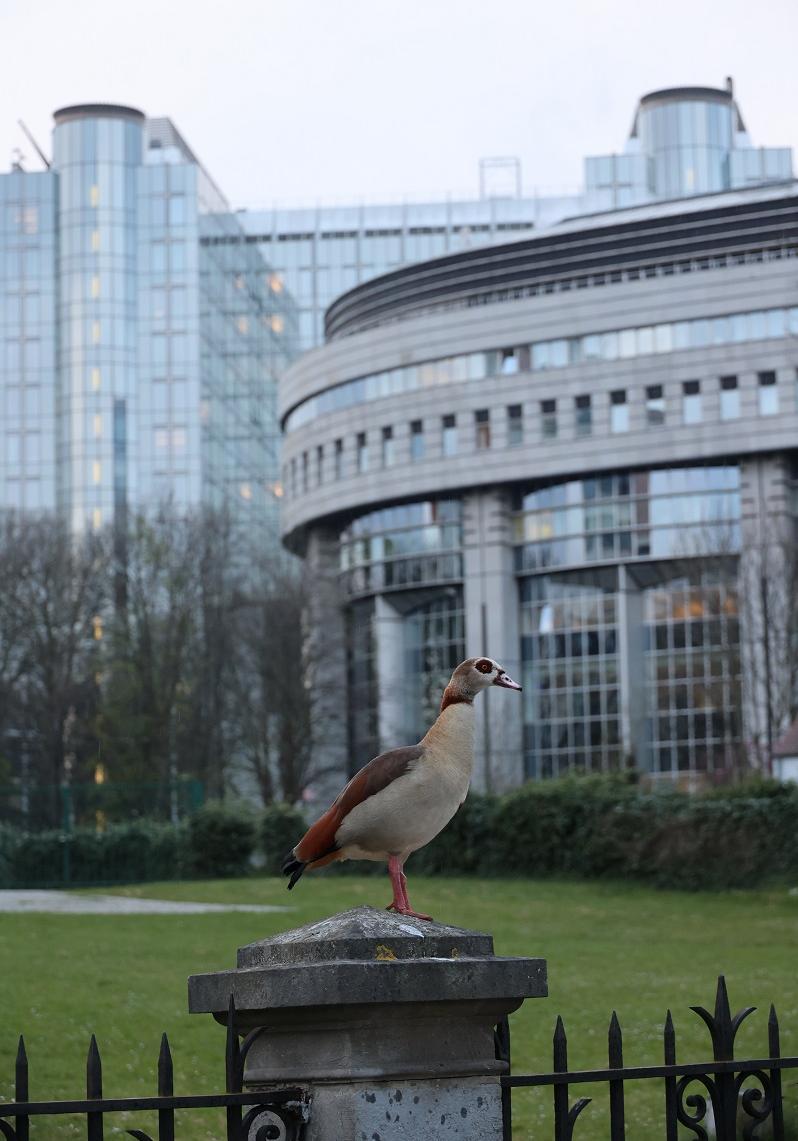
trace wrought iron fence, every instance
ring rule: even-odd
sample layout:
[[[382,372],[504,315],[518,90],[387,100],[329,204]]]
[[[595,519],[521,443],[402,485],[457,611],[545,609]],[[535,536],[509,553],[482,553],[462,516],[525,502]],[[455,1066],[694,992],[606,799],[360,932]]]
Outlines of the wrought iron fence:
[[[243,1091],[244,1062],[249,1049],[261,1030],[253,1030],[240,1043],[236,1026],[234,1001],[231,995],[228,1016],[225,1056],[226,1090],[218,1094],[174,1095],[173,1064],[167,1036],[163,1034],[156,1068],[157,1096],[130,1098],[104,1098],[100,1050],[93,1034],[88,1048],[86,1074],[86,1098],[78,1100],[38,1101],[30,1099],[29,1067],[24,1041],[20,1036],[15,1069],[15,1101],[0,1104],[0,1136],[7,1141],[29,1141],[31,1120],[39,1117],[77,1115],[85,1118],[87,1141],[103,1141],[106,1114],[157,1112],[157,1141],[175,1141],[177,1111],[224,1108],[226,1112],[225,1141],[301,1141],[310,1108],[310,1097],[304,1090],[291,1088],[275,1091]],[[154,1137],[142,1129],[130,1128],[126,1132],[137,1141],[156,1141]],[[192,1136],[189,1130],[183,1136]]]
[[[781,1057],[778,1018],[771,1004],[768,1022],[767,1056],[735,1060],[734,1045],[739,1026],[756,1008],[746,1006],[732,1017],[725,980],[721,974],[718,979],[714,1013],[700,1006],[690,1007],[709,1028],[713,1053],[712,1061],[677,1064],[675,1031],[671,1011],[667,1012],[663,1034],[663,1065],[624,1067],[621,1026],[613,1011],[608,1030],[608,1068],[580,1071],[568,1070],[568,1044],[563,1020],[558,1016],[553,1038],[553,1068],[551,1073],[524,1075],[509,1074],[502,1077],[503,1141],[512,1141],[512,1090],[542,1086],[552,1088],[555,1141],[571,1141],[580,1134],[576,1123],[593,1099],[584,1096],[570,1103],[569,1085],[605,1084],[609,1097],[609,1141],[620,1141],[639,1136],[634,1130],[627,1132],[625,1105],[625,1082],[656,1079],[663,1083],[663,1139],[677,1141],[680,1124],[698,1141],[737,1141],[738,1136],[750,1141],[766,1136],[760,1132],[767,1123],[772,1141],[786,1141],[782,1071],[798,1068],[798,1057]],[[496,1056],[510,1064],[510,1026],[506,1019],[496,1028]]]

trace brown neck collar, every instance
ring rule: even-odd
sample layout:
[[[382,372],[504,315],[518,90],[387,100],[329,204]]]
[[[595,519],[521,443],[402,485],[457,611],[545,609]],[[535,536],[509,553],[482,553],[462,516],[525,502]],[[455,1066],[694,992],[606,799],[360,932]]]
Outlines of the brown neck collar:
[[[443,693],[440,710],[441,713],[449,706],[462,703],[473,705],[473,696],[469,696],[449,683]]]

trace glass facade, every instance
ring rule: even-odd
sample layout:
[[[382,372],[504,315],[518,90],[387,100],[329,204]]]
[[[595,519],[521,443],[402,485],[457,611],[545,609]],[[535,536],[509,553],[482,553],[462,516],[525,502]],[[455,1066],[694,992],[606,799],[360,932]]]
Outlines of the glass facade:
[[[734,767],[741,752],[741,669],[736,564],[718,562],[715,570],[697,566],[667,578],[643,592],[645,677],[645,740],[644,763],[652,772],[665,774],[702,773]]]
[[[57,508],[77,531],[125,522],[127,510],[169,501],[178,510],[204,503],[227,506],[254,533],[278,547],[279,435],[276,407],[277,377],[294,355],[296,335],[295,307],[288,293],[273,288],[274,275],[255,247],[226,240],[242,232],[224,199],[169,119],[148,120],[132,108],[90,104],[56,111],[52,169],[43,175],[16,171],[0,178],[0,306],[0,387],[5,437],[0,474],[0,504],[24,509]]]
[[[675,351],[798,336],[798,307],[761,310],[616,330],[537,342],[515,347],[441,358],[414,365],[387,370],[343,382],[301,402],[285,417],[284,430],[290,432],[325,414],[391,396],[435,386],[512,374],[529,370],[539,372],[591,362],[614,361],[670,353]]]
[[[647,558],[676,558],[739,550],[740,537],[740,472],[736,465],[678,468],[613,474],[568,481],[517,495],[515,524],[516,562],[518,572],[539,571],[552,567]]]
[[[54,510],[56,506],[57,425],[56,420],[57,379],[56,280],[58,183],[52,172],[30,174],[17,170],[0,178],[0,505],[20,511]]]
[[[419,740],[438,716],[442,693],[454,669],[465,657],[465,623],[461,588],[450,587],[414,607],[402,618],[404,679],[404,720],[408,740]]]
[[[545,575],[521,580],[521,599],[524,724],[524,768],[528,779],[551,777],[575,770],[606,771],[620,766],[622,752],[619,708],[618,605],[615,571],[609,571],[587,583],[568,576]]]
[[[342,531],[340,537],[340,562],[346,593],[353,595],[460,579],[462,575],[462,505],[460,499],[439,499],[386,508],[359,516]]]

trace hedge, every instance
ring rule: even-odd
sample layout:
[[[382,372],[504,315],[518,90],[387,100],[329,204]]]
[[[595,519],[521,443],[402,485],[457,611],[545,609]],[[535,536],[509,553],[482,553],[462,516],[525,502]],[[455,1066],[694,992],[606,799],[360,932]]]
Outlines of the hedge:
[[[798,879],[798,786],[761,781],[690,795],[668,786],[651,792],[628,777],[587,776],[532,783],[499,798],[472,793],[448,827],[428,846],[412,856],[412,871],[438,875],[509,875],[628,879],[668,888],[733,888]],[[101,833],[79,828],[67,840],[59,831],[25,834],[0,823],[0,886],[49,886],[63,883],[65,848],[68,844],[70,882],[88,884],[116,883],[207,876],[247,875],[256,843],[263,855],[266,874],[278,874],[282,861],[308,824],[301,810],[284,804],[272,804],[257,817],[247,807],[218,802],[208,804],[179,826],[143,821],[112,825]],[[385,872],[381,865],[353,861],[337,868],[343,872]]]

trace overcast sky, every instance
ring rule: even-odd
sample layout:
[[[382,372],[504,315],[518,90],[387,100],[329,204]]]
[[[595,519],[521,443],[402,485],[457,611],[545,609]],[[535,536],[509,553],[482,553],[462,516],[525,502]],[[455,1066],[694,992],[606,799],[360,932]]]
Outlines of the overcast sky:
[[[234,206],[415,198],[477,193],[479,157],[511,154],[520,157],[526,191],[566,189],[580,185],[582,156],[622,149],[639,94],[659,87],[689,84],[720,86],[729,74],[755,144],[798,146],[798,2],[787,0],[399,0],[0,0],[0,167],[8,170],[14,146],[23,149],[28,170],[38,165],[16,122],[21,117],[49,153],[52,109],[75,102],[119,102],[135,105],[151,116],[171,117]]]

